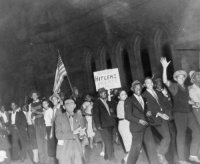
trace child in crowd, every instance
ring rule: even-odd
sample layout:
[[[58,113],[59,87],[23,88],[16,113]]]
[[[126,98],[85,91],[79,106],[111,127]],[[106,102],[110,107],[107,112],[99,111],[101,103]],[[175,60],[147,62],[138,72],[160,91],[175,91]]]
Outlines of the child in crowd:
[[[92,110],[93,106],[92,97],[88,94],[86,94],[84,100],[85,98],[85,102],[82,105],[83,114],[84,114],[87,121],[87,133],[89,140],[90,148],[93,149],[93,138],[95,134],[93,130],[92,121]]]

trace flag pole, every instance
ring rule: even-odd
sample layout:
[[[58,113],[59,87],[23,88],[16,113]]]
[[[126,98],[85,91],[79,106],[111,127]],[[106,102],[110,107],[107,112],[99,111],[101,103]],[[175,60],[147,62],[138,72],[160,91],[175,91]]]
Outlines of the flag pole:
[[[70,86],[72,93],[73,91],[73,90],[70,80],[68,76],[68,72],[66,76]],[[57,50],[59,55],[60,55],[61,58],[61,56],[59,50]],[[63,62],[63,64],[64,64],[64,63]],[[66,68],[65,67],[65,69],[66,69]]]

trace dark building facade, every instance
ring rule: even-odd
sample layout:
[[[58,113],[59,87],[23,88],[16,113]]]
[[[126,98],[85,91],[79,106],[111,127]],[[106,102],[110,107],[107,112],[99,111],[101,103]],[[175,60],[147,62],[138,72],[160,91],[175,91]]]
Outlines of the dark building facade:
[[[50,95],[53,87],[58,51],[58,49],[68,72],[68,76],[73,86],[76,86],[81,92],[86,91],[95,92],[95,87],[93,77],[93,72],[106,69],[114,68],[118,68],[120,73],[121,83],[123,87],[130,86],[131,82],[136,79],[144,80],[143,78],[161,72],[160,59],[163,56],[172,61],[169,70],[169,77],[172,78],[174,70],[183,69],[187,71],[199,69],[199,29],[200,21],[198,20],[200,3],[198,0],[98,0],[59,0],[26,2],[21,0],[17,6],[24,14],[16,14],[22,21],[14,36],[17,40],[17,43],[13,43],[15,49],[10,52],[5,47],[2,51],[6,49],[5,54],[11,53],[16,55],[7,66],[9,69],[4,68],[2,72],[1,89],[1,97],[5,102],[14,97],[21,98],[25,95],[32,89],[37,89],[44,95]],[[70,95],[71,91],[67,79],[64,80],[61,90]],[[12,78],[7,78],[8,71],[10,71]]]

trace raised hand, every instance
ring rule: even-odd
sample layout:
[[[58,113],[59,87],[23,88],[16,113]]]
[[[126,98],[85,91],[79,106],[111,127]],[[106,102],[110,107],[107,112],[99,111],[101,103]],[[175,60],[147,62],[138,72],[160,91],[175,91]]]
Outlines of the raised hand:
[[[167,62],[166,58],[164,57],[162,57],[160,61],[161,65],[162,63],[163,68],[167,68],[171,61]]]

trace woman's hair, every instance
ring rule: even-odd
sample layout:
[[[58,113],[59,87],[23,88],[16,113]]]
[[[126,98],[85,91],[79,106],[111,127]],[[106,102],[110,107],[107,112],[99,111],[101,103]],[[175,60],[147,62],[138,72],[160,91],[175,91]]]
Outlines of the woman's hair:
[[[123,90],[124,91],[126,92],[126,90],[124,89],[120,89],[118,92],[118,98]]]
[[[45,102],[49,103],[48,104],[48,107],[51,107],[51,103],[48,99],[44,99],[43,98],[42,103]]]

